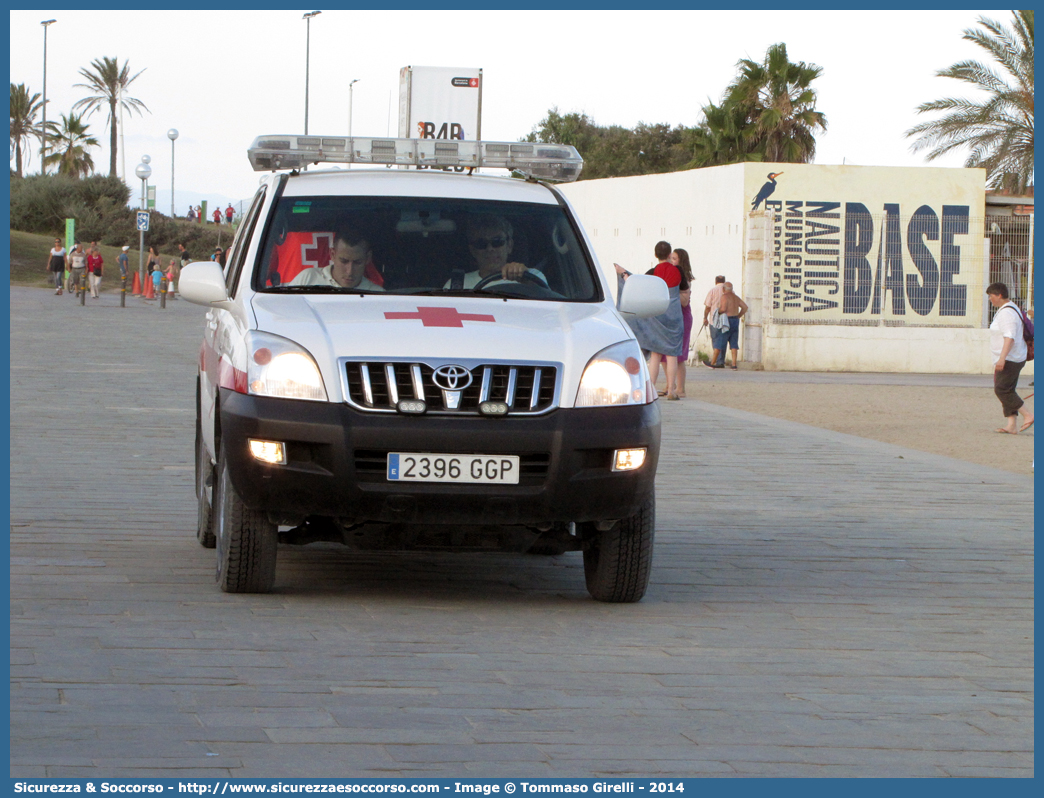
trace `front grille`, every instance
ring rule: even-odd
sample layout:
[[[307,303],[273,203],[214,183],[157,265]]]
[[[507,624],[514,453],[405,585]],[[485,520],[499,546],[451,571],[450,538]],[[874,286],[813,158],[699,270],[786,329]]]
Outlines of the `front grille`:
[[[479,403],[486,401],[505,402],[509,408],[509,415],[532,415],[544,413],[556,407],[558,400],[557,388],[558,364],[549,363],[507,364],[460,362],[450,364],[400,361],[346,361],[342,361],[348,403],[360,410],[375,412],[397,412],[398,401],[405,399],[420,399],[425,402],[429,413],[478,414]],[[446,390],[447,379],[441,377],[442,387],[436,382],[436,371],[441,366],[458,366],[460,375],[465,371],[470,375],[470,383],[459,390]],[[461,375],[456,383],[462,385],[465,380]]]

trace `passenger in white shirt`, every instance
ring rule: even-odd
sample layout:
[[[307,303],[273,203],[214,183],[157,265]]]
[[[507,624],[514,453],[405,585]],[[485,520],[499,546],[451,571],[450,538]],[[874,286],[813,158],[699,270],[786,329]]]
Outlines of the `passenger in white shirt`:
[[[1008,288],[1003,282],[990,283],[987,289],[988,299],[996,311],[990,326],[990,345],[995,364],[994,377],[995,393],[1001,403],[1006,422],[1004,427],[995,429],[999,433],[1016,434],[1030,428],[1034,422],[1034,415],[1027,411],[1024,402],[1016,392],[1018,378],[1027,360],[1028,351],[1024,336],[1023,323],[1021,310],[1009,300]],[[1018,413],[1023,415],[1023,424],[1017,428]]]
[[[383,291],[383,288],[364,276],[365,269],[372,259],[372,249],[368,239],[355,231],[343,230],[336,234],[330,262],[327,266],[304,269],[287,284],[293,286],[326,285],[347,288],[356,288],[369,291]]]

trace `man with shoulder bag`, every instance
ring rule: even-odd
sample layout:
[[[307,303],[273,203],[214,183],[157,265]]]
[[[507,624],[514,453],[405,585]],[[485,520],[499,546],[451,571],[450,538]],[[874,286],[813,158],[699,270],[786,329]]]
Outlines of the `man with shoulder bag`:
[[[1023,400],[1016,392],[1019,376],[1028,359],[1028,351],[1026,337],[1029,331],[1026,327],[1022,310],[1010,300],[1007,286],[1000,282],[994,282],[987,287],[987,297],[996,311],[990,326],[990,346],[995,365],[994,370],[995,393],[1001,403],[1006,422],[1004,427],[995,429],[996,433],[1013,434],[1028,430],[1034,423],[1034,415],[1027,411]],[[1018,416],[1021,412],[1023,419],[1022,426],[1017,426]]]

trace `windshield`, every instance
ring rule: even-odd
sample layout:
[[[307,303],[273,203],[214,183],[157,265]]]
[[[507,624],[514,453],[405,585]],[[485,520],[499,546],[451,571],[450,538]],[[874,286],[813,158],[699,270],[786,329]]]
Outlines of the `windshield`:
[[[593,269],[561,206],[460,199],[363,197],[285,197],[280,200],[267,234],[265,249],[253,275],[253,290],[269,292],[337,293],[382,292],[412,295],[483,295],[541,300],[600,301],[601,294]]]

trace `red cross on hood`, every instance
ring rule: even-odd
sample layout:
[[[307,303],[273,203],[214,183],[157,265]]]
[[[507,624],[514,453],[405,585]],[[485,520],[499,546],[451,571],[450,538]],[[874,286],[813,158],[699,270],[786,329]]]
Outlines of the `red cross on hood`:
[[[484,314],[459,313],[456,308],[436,307],[418,307],[416,312],[384,312],[385,318],[391,320],[420,319],[424,327],[463,327],[463,321],[495,322],[495,316]]]

